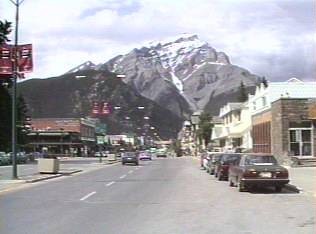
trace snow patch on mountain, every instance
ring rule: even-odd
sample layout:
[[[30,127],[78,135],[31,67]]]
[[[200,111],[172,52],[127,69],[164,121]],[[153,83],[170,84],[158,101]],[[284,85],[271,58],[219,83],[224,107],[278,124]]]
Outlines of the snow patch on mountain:
[[[176,86],[180,93],[181,95],[183,92],[183,84],[181,80],[174,74],[174,71],[172,71],[171,74],[172,81],[175,86]]]
[[[66,71],[66,75],[68,73],[74,73],[80,71],[94,69],[96,69],[96,65],[90,61],[87,61],[73,68],[67,72]]]

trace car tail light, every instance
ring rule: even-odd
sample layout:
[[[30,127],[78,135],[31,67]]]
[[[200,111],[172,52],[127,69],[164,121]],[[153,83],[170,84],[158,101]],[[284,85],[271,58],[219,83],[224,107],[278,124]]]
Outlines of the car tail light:
[[[280,178],[288,178],[288,171],[276,171],[275,173],[275,177]]]
[[[258,173],[255,169],[249,169],[245,171],[243,175],[243,177],[257,177]]]

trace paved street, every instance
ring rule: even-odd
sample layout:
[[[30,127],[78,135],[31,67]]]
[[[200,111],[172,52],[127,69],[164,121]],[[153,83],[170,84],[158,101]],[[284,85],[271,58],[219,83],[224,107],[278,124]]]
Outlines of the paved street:
[[[236,188],[229,187],[227,182],[218,181],[199,168],[199,161],[190,158],[156,159],[151,162],[142,162],[140,166],[123,166],[119,164],[107,166],[101,169],[74,176],[60,178],[31,185],[27,188],[13,192],[0,195],[0,233],[43,233],[47,234],[64,233],[130,233],[155,233],[159,234],[210,233],[285,233],[289,234],[308,233],[315,233],[315,216],[316,202],[313,196],[303,193],[294,193],[286,190],[281,193],[276,193],[268,189],[251,192],[239,193]]]

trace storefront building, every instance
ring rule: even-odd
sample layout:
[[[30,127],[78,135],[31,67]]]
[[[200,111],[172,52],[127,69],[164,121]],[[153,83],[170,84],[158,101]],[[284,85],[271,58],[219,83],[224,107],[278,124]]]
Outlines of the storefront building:
[[[77,118],[39,118],[31,120],[31,125],[32,129],[28,136],[28,145],[29,149],[35,152],[46,152],[50,154],[62,155],[81,156],[88,156],[95,147],[96,140],[95,135],[95,122],[93,119]]]

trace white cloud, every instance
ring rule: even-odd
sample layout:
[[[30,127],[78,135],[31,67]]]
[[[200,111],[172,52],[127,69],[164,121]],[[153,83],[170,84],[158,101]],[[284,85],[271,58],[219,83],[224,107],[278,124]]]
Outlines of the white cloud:
[[[116,55],[128,52],[136,46],[140,46],[149,41],[160,39],[182,33],[197,33],[201,39],[208,41],[215,49],[226,52],[234,63],[248,69],[252,72],[267,76],[273,79],[284,79],[290,74],[307,78],[314,75],[315,57],[313,51],[315,51],[315,37],[312,0],[306,0],[298,2],[294,0],[272,0],[268,1],[250,0],[149,0],[116,0],[66,0],[25,0],[21,7],[20,43],[33,43],[34,48],[35,70],[31,77],[45,77],[58,75],[87,60],[91,60],[96,63],[103,62]],[[0,3],[1,19],[7,19],[14,22],[14,7],[8,0]],[[292,65],[301,65],[301,69]]]

